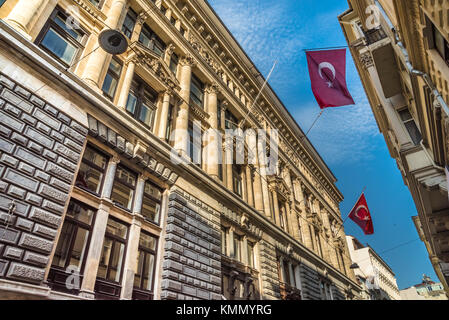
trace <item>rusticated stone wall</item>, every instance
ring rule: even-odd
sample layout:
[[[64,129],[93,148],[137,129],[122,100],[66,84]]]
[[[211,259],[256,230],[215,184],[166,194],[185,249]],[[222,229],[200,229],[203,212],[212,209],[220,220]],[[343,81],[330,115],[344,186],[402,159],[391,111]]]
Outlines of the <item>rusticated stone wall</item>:
[[[53,248],[58,229],[62,222],[62,217],[74,179],[88,130],[82,125],[5,76],[0,74],[0,277],[38,284],[44,280],[45,268],[50,262],[49,257]],[[14,202],[15,208],[9,210]]]

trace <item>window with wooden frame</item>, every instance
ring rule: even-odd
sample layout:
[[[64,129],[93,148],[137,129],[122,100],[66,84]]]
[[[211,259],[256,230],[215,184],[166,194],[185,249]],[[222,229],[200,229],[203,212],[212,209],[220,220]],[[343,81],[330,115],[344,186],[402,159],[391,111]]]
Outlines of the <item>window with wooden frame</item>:
[[[189,139],[188,152],[192,162],[197,166],[201,166],[202,160],[202,155],[201,151],[202,147],[202,141],[201,126],[200,128],[196,121],[189,121],[188,131],[189,137]]]
[[[241,165],[233,164],[232,167],[233,175],[232,173],[233,185],[233,191],[240,197],[242,197],[243,192],[242,191],[243,180],[242,177],[242,167]]]
[[[192,73],[191,81],[190,98],[191,102],[199,108],[204,110],[204,83],[196,76]]]
[[[179,62],[179,57],[174,52],[171,56],[170,61],[169,69],[170,67],[170,69],[176,77],[177,71],[177,70]]]
[[[86,259],[96,210],[85,205],[77,201],[72,199],[69,203],[61,231],[53,258],[48,280],[52,283],[51,287],[55,290],[60,291],[67,291],[65,282],[70,273],[66,273],[68,266],[75,267],[79,274],[83,274]]]
[[[398,113],[402,122],[404,125],[414,145],[419,145],[422,139],[422,136],[420,131],[417,126],[415,121],[412,116],[408,108],[403,108],[405,109],[398,110]]]
[[[173,146],[174,145],[174,141],[171,141],[171,136],[174,129],[175,120],[174,117],[174,105],[170,103],[169,106],[168,114],[166,131],[165,136],[165,141],[169,144]]]
[[[133,299],[144,299],[148,300],[153,298],[152,292],[153,292],[154,277],[155,271],[155,261],[157,245],[158,239],[155,237],[143,231],[142,231],[140,235],[139,245],[138,252],[138,262],[137,271],[134,277],[134,288]],[[146,291],[152,294],[149,296],[145,296],[142,291]]]
[[[102,88],[103,93],[110,99],[112,100],[115,96],[115,95],[120,77],[122,70],[122,65],[121,61],[114,57],[112,59],[105,77]]]
[[[242,261],[242,247],[241,249],[242,243],[242,239],[243,237],[235,233],[234,234],[233,238],[234,250],[234,259],[240,262]]]
[[[126,111],[134,117],[137,120],[144,124],[151,130],[153,129],[154,120],[156,108],[157,92],[142,80],[137,77],[135,77],[128,95],[126,106]]]
[[[128,226],[121,222],[111,217],[108,220],[98,268],[97,278],[115,283],[119,283],[121,282],[127,237],[128,235]]]
[[[142,30],[139,37],[139,42],[149,49],[153,51],[155,53],[160,56],[162,56],[166,48],[166,45],[162,39],[145,23],[142,28]]]
[[[81,53],[84,47],[83,44],[87,34],[81,29],[75,29],[76,24],[74,22],[68,23],[69,14],[67,14],[61,9],[58,6],[51,14],[49,19],[36,39],[36,44],[41,48],[67,67],[70,67],[76,59]]]
[[[101,8],[104,2],[104,0],[89,0],[89,2],[90,2],[96,7],[99,9]]]
[[[104,177],[106,171],[109,158],[104,154],[93,147],[89,145],[87,145],[85,150],[83,156],[76,180],[75,185],[85,190],[93,193],[97,195],[100,195]]]
[[[117,166],[115,177],[111,194],[111,199],[115,204],[124,209],[131,211],[132,209],[137,179],[137,174],[121,165]]]
[[[160,220],[160,213],[162,198],[162,191],[160,188],[148,181],[146,181],[144,186],[143,199],[141,213],[145,218],[145,219],[157,224],[159,224]]]
[[[135,25],[137,21],[137,13],[130,8],[127,13],[126,15],[121,29],[124,35],[131,39]]]

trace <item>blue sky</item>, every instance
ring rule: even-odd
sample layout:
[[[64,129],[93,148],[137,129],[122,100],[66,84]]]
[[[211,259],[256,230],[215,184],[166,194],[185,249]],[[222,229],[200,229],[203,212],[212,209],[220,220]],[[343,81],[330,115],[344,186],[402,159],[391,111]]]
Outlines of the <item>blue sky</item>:
[[[353,106],[331,109],[327,109],[308,137],[338,179],[337,186],[342,192],[345,198],[340,207],[343,216],[346,217],[365,185],[367,188],[365,193],[374,222],[375,235],[365,237],[360,229],[350,220],[345,223],[345,233],[355,236],[363,243],[368,243],[377,251],[396,273],[399,289],[419,283],[424,272],[437,280],[424,245],[420,240],[411,219],[417,212],[411,196],[394,161],[390,156],[383,137],[378,128],[351,57],[348,50],[347,55],[347,78],[349,89],[357,104]],[[308,129],[320,111],[311,91],[304,49],[330,47],[346,45],[345,39],[338,22],[337,16],[349,8],[346,0],[250,0],[209,0],[209,2],[262,73],[266,76],[276,59],[278,63],[270,80],[270,84],[304,131]],[[409,244],[394,248],[413,240],[417,240]]]

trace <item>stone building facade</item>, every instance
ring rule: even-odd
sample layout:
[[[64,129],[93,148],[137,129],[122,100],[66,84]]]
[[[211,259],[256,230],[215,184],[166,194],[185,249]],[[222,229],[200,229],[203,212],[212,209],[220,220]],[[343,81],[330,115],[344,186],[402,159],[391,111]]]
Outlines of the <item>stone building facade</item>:
[[[83,0],[7,0],[0,2],[0,296],[7,299],[25,298],[48,299],[218,299],[241,300],[270,299],[354,299],[360,289],[352,272],[339,206],[344,197],[336,187],[336,179],[271,88],[265,87],[255,105],[251,108],[264,79],[206,1]],[[279,148],[275,174],[267,175],[266,144],[258,142],[254,151],[245,144],[243,164],[212,160],[230,155],[225,151],[235,148],[234,140],[219,141],[212,133],[196,140],[193,131],[207,132],[211,128],[221,133],[237,127],[248,129],[264,129],[270,137],[279,132]],[[128,40],[128,49],[123,54],[112,56],[99,47],[99,33],[109,29],[119,29]],[[252,154],[263,155],[250,164],[247,159]]]
[[[408,187],[414,200],[418,214],[413,220],[421,239],[425,244],[432,264],[445,290],[449,293],[448,281],[449,277],[449,209],[447,179],[445,173],[448,162],[448,123],[449,111],[448,104],[449,58],[449,31],[447,23],[447,14],[449,7],[448,1],[398,0],[349,0],[350,9],[340,15],[339,19],[380,130],[383,134],[391,155],[396,161],[405,183]]]

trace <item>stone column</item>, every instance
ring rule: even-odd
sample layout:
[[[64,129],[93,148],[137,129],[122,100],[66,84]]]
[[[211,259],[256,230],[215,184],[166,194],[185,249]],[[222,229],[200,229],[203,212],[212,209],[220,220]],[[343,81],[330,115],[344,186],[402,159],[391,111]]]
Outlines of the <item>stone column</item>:
[[[250,164],[248,164],[244,167],[246,167],[246,177],[247,201],[250,206],[254,207],[253,187],[253,180],[252,175],[253,177],[253,169],[252,169]]]
[[[135,274],[137,273],[138,263],[138,253],[140,237],[141,227],[141,222],[136,220],[134,215],[132,223],[129,229],[129,232],[127,246],[124,264],[124,273],[122,284],[121,299],[131,300],[133,291]]]
[[[145,184],[148,179],[148,174],[145,172],[138,176],[137,185],[136,185],[134,202],[133,207],[133,214],[140,214],[141,212],[142,207],[143,203],[143,199]]]
[[[172,97],[172,93],[171,90],[168,90],[163,93],[163,99],[161,109],[159,125],[158,136],[158,137],[164,141],[167,128],[169,110],[171,97]]]
[[[218,175],[219,165],[218,167],[220,152],[219,153],[220,147],[219,139],[221,139],[221,135],[219,133],[218,114],[217,116],[218,108],[218,101],[217,97],[218,91],[218,85],[215,83],[207,87],[206,91],[208,95],[208,99],[207,100],[209,117],[210,129],[208,130],[207,143],[207,173],[214,178],[218,179]]]
[[[255,209],[262,213],[264,210],[264,205],[262,188],[260,171],[257,169],[259,168],[258,163],[257,140],[256,129],[250,129],[252,130],[247,130],[245,136],[247,140],[248,150],[248,162],[253,165],[254,175],[254,183],[253,187],[254,195],[254,205]]]
[[[180,73],[180,84],[181,88],[180,95],[182,99],[182,102],[179,108],[176,120],[175,142],[174,148],[184,156],[188,156],[188,145],[189,141],[188,128],[189,114],[190,92],[191,80],[192,72],[192,68],[195,64],[193,57],[189,55],[190,56],[183,57],[180,61],[181,68]]]
[[[112,189],[118,163],[120,163],[120,158],[117,156],[115,156],[109,161],[103,184],[102,198],[107,198],[108,200],[111,196]]]
[[[242,190],[242,198],[247,204],[248,200],[248,194],[246,180],[246,170],[244,167],[241,171]]]
[[[88,82],[92,85],[98,87],[100,82],[100,77],[106,61],[110,54],[100,48],[101,49],[94,50],[99,46],[98,37],[94,40],[93,51],[89,56],[82,78]],[[103,30],[110,29],[108,28],[114,29],[118,28],[119,21],[128,0],[113,0],[113,1],[107,14],[107,18],[105,22],[105,26]]]
[[[109,207],[102,203],[99,208],[96,214],[93,228],[87,257],[84,272],[83,280],[81,286],[80,295],[84,297],[90,298],[94,298],[94,291],[97,275],[99,263],[103,247],[104,237],[106,230],[109,214]]]
[[[288,223],[288,227],[287,229],[289,234],[291,234],[295,239],[300,240],[298,228],[298,223],[297,221],[295,212],[292,212],[292,210],[290,204],[291,203],[288,199],[285,204],[286,215],[286,219]]]
[[[46,9],[51,12],[55,7],[58,1],[54,0],[19,0],[14,7],[5,20],[8,24],[25,36],[28,40],[32,40],[31,32],[33,27],[35,23],[39,18],[39,16],[42,12],[42,10]],[[46,7],[51,5],[51,8]]]
[[[134,77],[135,67],[137,60],[135,57],[127,62],[127,66],[125,75],[123,81],[118,100],[117,106],[120,108],[125,109],[128,97],[132,83]]]

